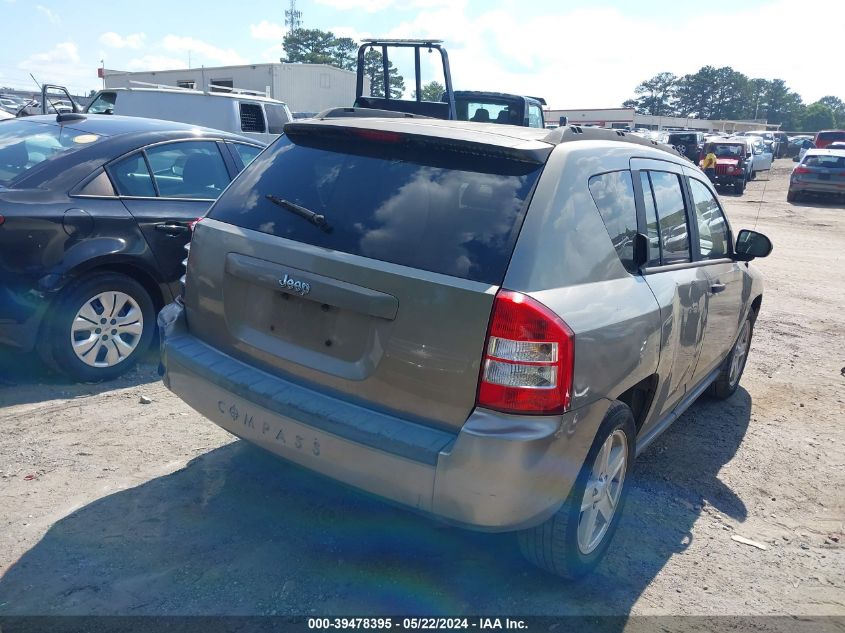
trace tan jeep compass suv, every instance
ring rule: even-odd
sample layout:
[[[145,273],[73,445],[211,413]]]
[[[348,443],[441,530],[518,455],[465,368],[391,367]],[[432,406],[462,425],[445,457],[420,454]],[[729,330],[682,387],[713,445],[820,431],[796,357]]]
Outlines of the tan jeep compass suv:
[[[620,519],[633,459],[705,391],[723,399],[737,390],[762,298],[762,281],[747,261],[771,252],[769,239],[747,230],[734,237],[715,192],[701,171],[671,149],[618,131],[564,127],[555,131],[469,122],[392,118],[328,118],[286,125],[285,135],[261,155],[228,188],[194,232],[182,299],[164,309],[159,318],[166,386],[218,425],[294,463],[473,530],[518,531],[523,552],[532,562],[563,576],[579,576],[598,564]]]

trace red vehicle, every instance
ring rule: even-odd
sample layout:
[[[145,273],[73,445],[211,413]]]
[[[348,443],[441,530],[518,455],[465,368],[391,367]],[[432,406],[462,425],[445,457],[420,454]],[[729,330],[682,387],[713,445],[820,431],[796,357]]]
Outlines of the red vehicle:
[[[814,142],[817,149],[823,149],[833,142],[840,141],[845,141],[845,130],[824,130],[818,132],[815,137]]]

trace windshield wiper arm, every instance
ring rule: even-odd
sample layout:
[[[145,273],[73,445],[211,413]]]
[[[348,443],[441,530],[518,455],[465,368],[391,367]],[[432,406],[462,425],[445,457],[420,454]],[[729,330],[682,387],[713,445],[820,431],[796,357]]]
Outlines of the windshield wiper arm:
[[[326,217],[298,204],[271,194],[268,194],[264,197],[278,206],[287,210],[305,219],[322,230],[327,233],[331,233],[332,228],[328,223]]]

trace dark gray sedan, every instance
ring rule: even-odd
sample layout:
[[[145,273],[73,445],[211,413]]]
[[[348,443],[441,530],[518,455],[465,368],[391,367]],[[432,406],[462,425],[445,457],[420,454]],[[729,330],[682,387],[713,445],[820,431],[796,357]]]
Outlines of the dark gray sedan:
[[[25,351],[38,348],[45,360],[70,376],[86,381],[110,379],[129,369],[153,336],[156,310],[175,298],[192,222],[203,214],[234,177],[264,148],[258,142],[231,134],[178,123],[132,117],[88,117],[79,113],[30,117],[0,122],[0,343]]]

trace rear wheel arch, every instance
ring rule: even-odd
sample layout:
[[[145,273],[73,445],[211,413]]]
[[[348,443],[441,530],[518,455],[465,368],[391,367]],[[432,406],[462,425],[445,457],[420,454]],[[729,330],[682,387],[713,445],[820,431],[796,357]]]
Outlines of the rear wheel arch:
[[[67,272],[66,276],[69,280],[68,285],[75,283],[86,276],[110,272],[123,274],[133,279],[143,286],[153,301],[154,306],[157,311],[170,301],[169,292],[166,287],[148,267],[140,263],[123,259],[107,260],[101,259],[94,262],[86,262]]]
[[[613,399],[626,404],[631,410],[633,414],[637,433],[641,429],[651,408],[658,385],[658,374],[654,373],[641,380],[614,398]]]

